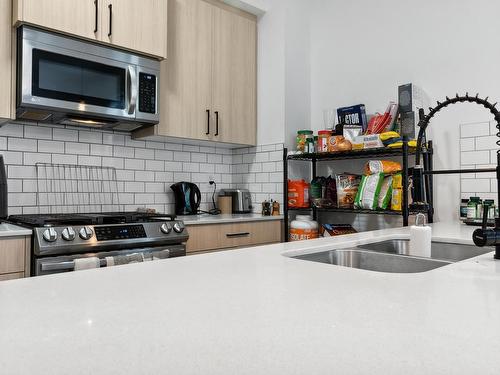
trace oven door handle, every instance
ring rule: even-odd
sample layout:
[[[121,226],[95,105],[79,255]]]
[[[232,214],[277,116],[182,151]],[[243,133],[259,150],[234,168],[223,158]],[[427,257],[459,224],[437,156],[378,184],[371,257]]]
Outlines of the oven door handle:
[[[138,93],[137,76],[136,71],[134,66],[128,66],[127,71],[127,77],[128,103],[129,101],[128,110],[128,114],[131,115],[135,114]]]
[[[73,270],[74,268],[74,262],[72,261],[63,261],[65,262],[49,263],[41,263],[41,271],[56,271]]]

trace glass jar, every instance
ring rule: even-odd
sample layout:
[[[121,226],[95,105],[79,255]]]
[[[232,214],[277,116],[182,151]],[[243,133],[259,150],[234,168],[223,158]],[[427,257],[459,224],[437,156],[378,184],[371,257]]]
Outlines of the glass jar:
[[[462,199],[460,205],[460,219],[466,219],[467,217],[467,212],[468,200],[466,199]]]
[[[305,153],[311,152],[313,148],[314,143],[313,132],[312,130],[300,130],[297,132],[296,143],[296,149],[298,152]]]
[[[467,205],[467,219],[475,219],[477,214],[477,206],[480,200],[480,198],[478,197],[470,197],[468,202]]]
[[[318,132],[318,153],[324,153],[328,152],[328,149],[329,139],[331,135],[331,130],[322,130]]]

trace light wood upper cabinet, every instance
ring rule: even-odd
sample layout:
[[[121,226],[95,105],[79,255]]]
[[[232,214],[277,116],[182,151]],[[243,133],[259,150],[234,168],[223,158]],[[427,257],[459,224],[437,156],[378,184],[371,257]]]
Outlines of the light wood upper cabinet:
[[[160,98],[161,104],[160,121],[158,132],[165,135],[195,139],[209,139],[211,134],[207,135],[209,123],[207,110],[210,111],[212,106],[211,80],[212,32],[212,6],[204,1],[194,0],[169,0],[168,21],[169,26],[168,37],[168,59],[162,62],[161,73],[161,93]]]
[[[104,6],[101,11],[101,20],[102,30],[101,39],[116,46],[137,51],[154,56],[167,57],[167,0],[101,0]]]
[[[214,0],[170,0],[168,12],[168,59],[162,63],[160,96],[161,118],[158,126],[136,132],[135,137],[158,135],[248,145],[255,145],[256,141],[256,17]]]
[[[0,82],[2,82],[2,92],[0,92],[0,124],[11,117],[12,97],[10,88],[12,84],[12,56],[11,52],[12,42],[11,24],[12,4],[11,0],[0,0]]]
[[[97,17],[102,10],[101,3],[104,0],[14,0],[14,22],[24,22],[43,27],[49,29],[82,37],[89,39],[99,40],[102,31]]]
[[[165,59],[167,51],[167,0],[28,0],[14,0],[13,22],[16,24],[21,23],[28,23],[48,29],[73,35],[154,56]]]
[[[221,141],[226,142],[252,145],[256,143],[256,25],[255,21],[220,8],[216,8],[214,14],[214,27],[213,84],[213,108],[219,118],[219,136]]]

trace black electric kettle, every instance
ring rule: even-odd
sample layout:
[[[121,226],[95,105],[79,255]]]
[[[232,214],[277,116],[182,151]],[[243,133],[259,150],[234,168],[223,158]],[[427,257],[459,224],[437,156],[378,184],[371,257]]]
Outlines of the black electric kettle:
[[[201,200],[201,193],[197,185],[189,182],[179,182],[170,186],[174,193],[175,201],[175,215],[197,215]]]

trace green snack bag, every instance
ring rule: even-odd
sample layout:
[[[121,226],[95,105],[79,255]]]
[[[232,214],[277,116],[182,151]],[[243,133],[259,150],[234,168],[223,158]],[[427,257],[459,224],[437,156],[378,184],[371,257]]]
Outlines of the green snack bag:
[[[378,205],[378,199],[380,191],[381,186],[384,179],[384,173],[376,173],[368,176],[364,175],[363,177],[355,199],[355,207],[359,209],[366,209],[373,210],[377,209]]]
[[[393,177],[391,176],[386,176],[383,181],[381,185],[380,191],[378,199],[378,208],[383,210],[387,210],[390,206],[392,197],[392,185]]]

